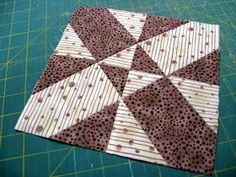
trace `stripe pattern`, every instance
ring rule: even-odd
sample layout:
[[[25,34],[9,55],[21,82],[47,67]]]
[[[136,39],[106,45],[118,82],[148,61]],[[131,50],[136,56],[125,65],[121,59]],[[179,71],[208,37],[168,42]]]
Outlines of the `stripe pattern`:
[[[129,12],[120,10],[108,9],[113,16],[119,21],[132,36],[138,41],[142,31],[145,21],[147,15],[146,14],[136,13]]]
[[[180,69],[189,64],[193,62],[210,53],[219,48],[219,25],[214,25],[196,22],[191,21],[172,30],[170,30],[165,33],[152,38],[147,40],[140,43],[141,46],[158,65],[165,74],[168,75],[179,69]]]
[[[163,77],[162,75],[153,74],[140,71],[132,70],[131,70],[128,75],[128,76],[124,90],[122,97],[123,98],[124,98],[130,95],[138,90],[143,88],[148,85],[154,82]]]
[[[136,45],[134,45],[130,47],[117,53],[116,54],[109,57],[99,62],[101,64],[111,65],[111,66],[124,68],[126,69],[130,69],[132,62],[136,47]]]
[[[215,133],[217,133],[218,127],[218,119],[219,113],[218,115],[219,95],[219,86],[217,85],[212,85],[205,83],[192,80],[179,78],[179,77],[172,76],[169,78],[171,81],[183,95],[195,109],[208,125],[213,129]]]
[[[78,120],[82,120],[97,112],[102,109],[106,106],[118,101],[119,95],[106,75],[102,70],[98,64],[95,64],[90,67],[84,70],[80,73],[77,73],[35,94],[31,96],[25,107],[15,128],[18,130],[24,131],[45,137],[49,137],[54,134],[56,134],[61,131],[77,122]],[[43,127],[43,131],[38,131],[39,126],[42,130]],[[94,77],[87,77],[89,76],[96,76]]]
[[[80,58],[84,58],[92,60],[96,60],[85,46],[73,29],[70,24],[68,24],[65,29],[60,41],[55,50],[55,54],[58,55],[65,55],[63,56],[69,55],[73,57]]]
[[[123,101],[120,101],[113,128],[108,145],[106,152],[108,152],[112,154],[116,154],[121,156],[130,157],[141,160],[158,163],[161,164],[166,164],[166,163],[160,154],[157,150],[153,145],[145,133],[139,125],[137,121],[127,107]]]

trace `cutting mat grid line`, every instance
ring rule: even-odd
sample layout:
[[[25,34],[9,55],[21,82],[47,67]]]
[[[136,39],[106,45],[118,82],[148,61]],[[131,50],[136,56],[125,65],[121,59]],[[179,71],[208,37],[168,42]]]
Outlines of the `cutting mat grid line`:
[[[48,58],[53,52],[71,15],[72,15],[78,5],[84,5],[96,7],[104,7],[139,12],[145,12],[149,14],[179,18],[216,24],[220,24],[221,66],[220,91],[220,114],[219,129],[217,149],[217,157],[214,176],[219,177],[236,177],[236,132],[235,128],[236,122],[236,34],[236,0],[230,0],[223,1],[213,0],[180,0],[176,1],[168,0],[98,0],[94,1],[58,0],[2,0],[0,3],[0,176],[15,176],[30,177],[35,176],[40,177],[46,176],[57,177],[61,176],[74,177],[87,177],[91,176],[102,177],[111,177],[115,176],[132,177],[178,177],[197,177],[204,176],[198,174],[174,169],[162,166],[128,159],[86,149],[67,145],[55,142],[42,138],[20,132],[15,131],[14,127],[24,106],[27,101],[36,82],[39,78],[47,62]]]

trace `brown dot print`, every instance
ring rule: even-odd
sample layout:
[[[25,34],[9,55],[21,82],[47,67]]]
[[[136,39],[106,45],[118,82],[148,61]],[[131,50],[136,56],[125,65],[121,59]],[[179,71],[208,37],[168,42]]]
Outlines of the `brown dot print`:
[[[119,53],[115,55],[119,58],[120,56],[121,58],[121,54]]]
[[[36,128],[36,132],[38,132],[38,133],[42,132],[44,128],[42,127],[44,126],[38,125]]]
[[[195,29],[191,27],[187,29],[190,31],[193,31]]]
[[[117,151],[121,151],[122,149],[122,145],[117,145],[116,147]]]
[[[139,41],[142,41],[153,37],[166,32],[173,29],[178,27],[188,22],[188,21],[180,19],[171,18],[156,16],[152,16],[148,15],[146,18],[141,35],[140,36]]]
[[[146,72],[154,74],[162,75],[164,74],[158,66],[149,56],[142,48],[141,46],[137,45],[136,49],[132,62],[131,66],[131,70],[134,70]],[[137,76],[141,79],[142,76]]]
[[[41,97],[39,98],[38,99],[38,103],[42,103],[43,102],[43,98]]]
[[[124,128],[123,131],[123,133],[127,133],[128,131],[128,129]]]
[[[146,41],[145,44],[147,45],[151,45],[151,41]]]
[[[27,120],[30,118],[29,116],[25,116],[24,119]]]
[[[69,83],[69,87],[74,87],[75,85],[75,81],[74,83],[73,81]]]
[[[76,12],[72,17],[70,21],[70,24],[79,37],[88,49],[97,60],[101,60],[119,52],[124,49],[136,43],[137,42],[129,32],[119,22],[107,9],[103,8],[79,7]]]
[[[139,74],[138,78],[141,79],[144,77],[140,75]]]
[[[171,60],[172,65],[173,64],[177,64],[177,61],[175,60]]]
[[[168,36],[167,33],[163,33],[162,36],[163,37],[167,37]]]
[[[149,147],[150,152],[151,151],[154,151],[154,147],[150,146],[152,147]]]
[[[114,86],[120,95],[122,95],[125,85],[126,80],[128,75],[129,70],[124,68],[111,66],[109,65],[104,64],[100,64],[100,66],[105,74],[107,75],[108,79],[112,82],[113,86]]]
[[[129,145],[133,145],[134,143],[134,141],[133,140],[129,140]]]

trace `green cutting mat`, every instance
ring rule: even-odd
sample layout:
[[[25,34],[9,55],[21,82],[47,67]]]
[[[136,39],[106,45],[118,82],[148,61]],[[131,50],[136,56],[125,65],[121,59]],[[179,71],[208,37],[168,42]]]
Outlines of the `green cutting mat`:
[[[179,177],[202,176],[194,173],[187,172],[152,164],[135,161],[90,150],[58,143],[45,139],[19,132],[14,131],[15,124],[24,106],[27,101],[34,86],[46,64],[49,56],[53,51],[71,15],[76,9],[77,5],[84,5],[100,7],[105,7],[140,12],[145,12],[154,15],[158,15],[172,17],[177,17],[197,21],[220,24],[221,26],[221,73],[220,96],[220,111],[219,130],[217,150],[217,158],[215,166],[215,176],[220,177],[227,177],[236,176],[236,0],[230,0],[223,1],[215,0],[208,1],[204,0],[178,0],[174,1],[154,0],[147,1],[143,0],[92,0],[84,1],[62,0],[55,1],[37,0],[28,1],[22,0],[15,1],[5,0],[0,0],[0,117],[0,177],[8,176],[17,177],[23,176],[36,177],[52,176],[85,177],[154,177]]]

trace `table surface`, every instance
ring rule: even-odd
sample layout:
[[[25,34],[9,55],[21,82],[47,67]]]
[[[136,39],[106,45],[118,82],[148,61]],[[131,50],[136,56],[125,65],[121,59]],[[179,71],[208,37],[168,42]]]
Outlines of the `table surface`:
[[[236,0],[230,0],[221,1],[217,0],[179,0],[175,1],[167,0],[89,0],[85,1],[67,0],[32,0],[28,1],[24,0],[1,0],[0,3],[0,176],[9,176],[18,177],[22,176],[37,177],[51,176],[84,177],[116,177],[120,176],[127,177],[178,177],[204,176],[194,173],[188,172],[153,164],[136,161],[86,149],[58,143],[39,137],[15,131],[14,127],[19,116],[23,108],[29,97],[34,86],[45,66],[48,58],[53,52],[70,17],[76,9],[78,5],[84,5],[98,7],[103,7],[148,13],[152,15],[157,15],[170,17],[174,17],[220,25],[221,67],[220,90],[220,111],[217,153],[214,176],[219,177],[224,177],[236,176],[236,65]]]

